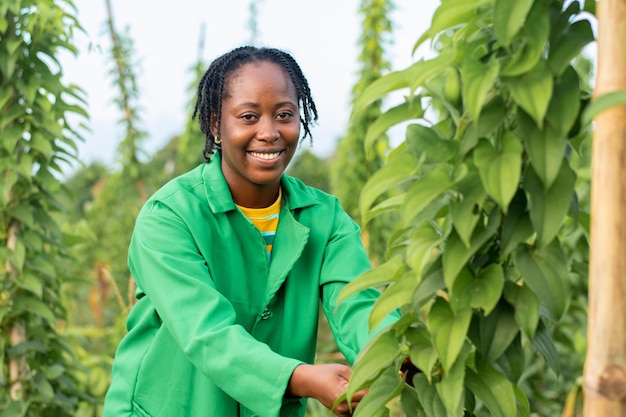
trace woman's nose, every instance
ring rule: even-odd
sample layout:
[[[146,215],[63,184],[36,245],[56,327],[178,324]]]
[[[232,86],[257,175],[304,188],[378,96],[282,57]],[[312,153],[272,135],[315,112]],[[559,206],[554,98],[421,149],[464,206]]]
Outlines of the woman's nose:
[[[273,119],[269,118],[265,118],[267,119],[261,121],[259,125],[259,129],[257,133],[257,139],[268,142],[273,142],[277,140],[280,136],[280,134],[275,123]]]

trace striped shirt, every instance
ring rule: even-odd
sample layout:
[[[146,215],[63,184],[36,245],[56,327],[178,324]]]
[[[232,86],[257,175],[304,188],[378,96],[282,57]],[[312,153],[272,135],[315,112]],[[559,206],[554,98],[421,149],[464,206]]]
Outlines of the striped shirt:
[[[265,208],[249,208],[236,205],[243,213],[256,227],[260,232],[265,242],[266,246],[268,264],[271,260],[271,255],[275,236],[279,220],[279,215],[282,203],[282,191],[280,188],[277,200],[270,206]]]

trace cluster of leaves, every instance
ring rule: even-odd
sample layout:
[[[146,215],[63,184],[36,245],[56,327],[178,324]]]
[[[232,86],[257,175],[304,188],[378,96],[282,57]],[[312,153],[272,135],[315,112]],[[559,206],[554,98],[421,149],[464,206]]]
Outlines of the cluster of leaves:
[[[67,316],[61,287],[72,282],[67,266],[70,239],[61,226],[64,206],[58,197],[67,191],[59,179],[63,167],[75,161],[81,126],[73,125],[86,116],[84,94],[78,87],[62,82],[62,70],[56,56],[62,51],[77,53],[72,41],[75,30],[80,30],[72,1],[13,0],[0,2],[0,265],[0,367],[0,410],[3,416],[73,416],[78,404],[87,399],[80,381],[85,373],[75,357],[70,338],[64,332],[64,322]]]
[[[435,57],[421,60],[404,70],[393,72],[372,83],[355,102],[355,115],[371,103],[398,89],[409,89],[406,101],[382,114],[368,129],[364,147],[370,151],[380,135],[396,123],[417,120],[407,127],[405,141],[389,153],[386,165],[373,175],[364,188],[360,200],[364,223],[387,211],[398,213],[400,219],[388,243],[386,261],[348,286],[342,293],[342,299],[368,286],[387,286],[370,316],[370,327],[375,328],[388,313],[400,308],[402,319],[378,334],[358,358],[346,397],[367,386],[371,392],[356,410],[355,416],[388,415],[387,402],[398,396],[406,416],[529,416],[531,411],[527,395],[520,387],[526,376],[528,352],[538,352],[553,370],[559,372],[559,359],[553,330],[570,307],[572,283],[585,274],[585,258],[575,254],[587,245],[588,217],[579,213],[576,168],[589,130],[580,120],[589,99],[572,61],[594,37],[588,16],[593,14],[595,4],[552,0],[443,0],[433,17],[432,25],[415,44],[415,48],[430,39],[438,51]],[[397,372],[408,359],[420,371],[406,385]]]

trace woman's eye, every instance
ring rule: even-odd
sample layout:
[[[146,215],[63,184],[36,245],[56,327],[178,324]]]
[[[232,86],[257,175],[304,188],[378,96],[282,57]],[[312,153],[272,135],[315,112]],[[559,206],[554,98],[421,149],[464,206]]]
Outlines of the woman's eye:
[[[246,121],[250,121],[254,120],[255,116],[252,114],[245,114],[241,116],[242,119]]]
[[[282,112],[277,115],[277,117],[278,119],[283,120],[289,120],[292,116],[293,115],[289,112]]]

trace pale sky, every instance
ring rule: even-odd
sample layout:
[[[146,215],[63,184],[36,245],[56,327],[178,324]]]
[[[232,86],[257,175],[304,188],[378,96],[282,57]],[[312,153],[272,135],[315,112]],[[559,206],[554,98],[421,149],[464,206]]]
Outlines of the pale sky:
[[[142,128],[149,133],[144,146],[150,155],[182,130],[189,115],[185,107],[190,96],[187,89],[193,78],[190,68],[197,61],[201,25],[205,25],[203,58],[208,62],[235,47],[249,42],[250,32],[248,25],[250,0],[175,0],[112,0],[116,26],[120,31],[128,27],[135,44],[136,60],[140,65],[135,68],[139,81]],[[362,17],[358,12],[359,0],[263,0],[257,2],[259,12],[258,27],[260,45],[276,47],[289,51],[298,62],[308,79],[319,114],[319,124],[312,129],[313,143],[312,151],[321,156],[331,154],[338,140],[345,132],[350,112],[350,93],[356,79],[358,49],[357,45]],[[65,55],[61,59],[65,80],[83,88],[88,94],[91,132],[85,133],[85,143],[79,143],[79,158],[85,162],[97,160],[112,164],[117,145],[123,137],[123,131],[117,123],[121,116],[113,101],[115,94],[108,72],[112,65],[108,57],[110,42],[105,30],[105,0],[73,0],[79,11],[78,19],[87,34],[76,33],[76,42],[81,52],[77,58]],[[412,57],[411,52],[414,42],[428,27],[439,0],[396,0],[396,9],[389,15],[394,23],[394,42],[388,50],[387,58],[395,70],[403,69],[419,58],[422,50]],[[308,138],[302,146],[309,147]]]

